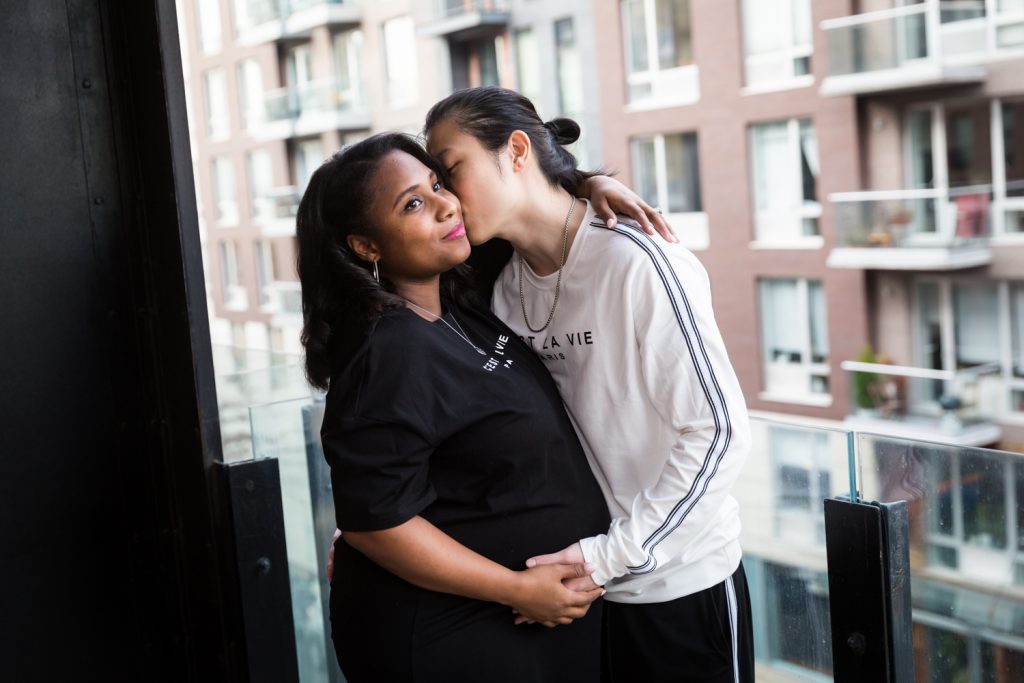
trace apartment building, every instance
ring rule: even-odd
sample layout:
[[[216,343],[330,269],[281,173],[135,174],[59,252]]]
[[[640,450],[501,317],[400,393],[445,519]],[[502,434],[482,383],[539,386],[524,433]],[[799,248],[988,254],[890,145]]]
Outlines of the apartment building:
[[[1024,302],[1020,281],[1024,279],[1024,135],[1020,121],[1024,111],[1024,4],[1018,1],[922,2],[811,0],[737,0],[733,2],[629,0],[594,4],[599,54],[604,162],[669,214],[707,266],[715,286],[717,315],[752,410],[803,416],[909,438],[938,434],[953,443],[1024,450]]]
[[[739,489],[758,640],[759,680],[813,680],[830,672],[827,602],[821,499],[846,492],[848,433],[857,430],[865,494],[877,500],[909,499],[915,521],[911,536],[915,589],[914,634],[919,680],[1018,680],[1024,666],[1023,573],[1020,563],[1024,463],[1020,456],[971,450],[990,446],[1024,453],[1024,88],[1024,2],[1007,0],[961,2],[871,0],[625,0],[594,3],[604,162],[667,215],[710,272],[719,324],[757,424],[756,451]]]

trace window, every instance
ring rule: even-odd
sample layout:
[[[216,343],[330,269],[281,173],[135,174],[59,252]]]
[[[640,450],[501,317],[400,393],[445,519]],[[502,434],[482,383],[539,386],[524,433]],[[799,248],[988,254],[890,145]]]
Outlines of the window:
[[[288,51],[288,56],[285,62],[289,87],[300,91],[313,80],[313,70],[312,51],[308,43],[303,45],[297,45]]]
[[[234,0],[235,18],[235,29],[236,35],[256,26],[281,18],[281,12],[285,0]]]
[[[821,207],[817,195],[817,180],[820,172],[818,150],[815,128],[809,119],[786,121],[752,125],[750,130],[756,239],[760,242],[786,244],[820,236],[818,220],[821,214]]]
[[[245,127],[250,130],[262,123],[264,116],[264,107],[262,73],[259,63],[253,59],[247,59],[240,64],[238,68],[239,94],[241,112]]]
[[[698,212],[702,211],[697,139],[695,132],[634,138],[631,143],[634,180],[639,194],[652,206],[662,207],[668,214]]]
[[[1024,0],[997,0],[995,13],[996,33],[996,44],[999,49],[1019,49],[1024,47]]]
[[[212,54],[218,52],[221,47],[221,33],[222,29],[219,0],[198,0],[196,8],[197,13],[199,40],[200,48],[204,54]]]
[[[493,39],[483,40],[476,45],[475,49],[479,66],[479,80],[480,86],[500,86],[501,80],[499,57],[499,49],[500,36]]]
[[[402,16],[384,22],[383,31],[387,102],[393,108],[409,107],[418,100],[418,78],[416,48],[417,43],[412,17]]]
[[[234,168],[234,162],[229,157],[215,157],[211,160],[215,215],[217,222],[223,225],[234,224],[238,222],[238,208]]]
[[[251,216],[255,220],[265,220],[273,217],[273,202],[271,196],[273,188],[273,171],[269,152],[260,148],[247,154],[247,167]]]
[[[235,310],[244,309],[248,306],[246,291],[240,284],[236,246],[232,241],[224,240],[219,243],[219,249],[221,272],[222,294],[222,301],[225,307]]]
[[[1024,284],[1017,283],[1009,286],[1011,338],[1011,359],[1010,366],[1013,377],[1024,378]]]
[[[334,37],[334,48],[335,70],[340,102],[339,108],[346,109],[360,108],[364,106],[362,80],[362,46],[363,36],[361,30],[355,30],[340,33]]]
[[[271,243],[266,240],[256,240],[255,245],[255,260],[260,306],[264,308],[273,302],[271,287],[274,280],[273,252]]]
[[[811,0],[743,0],[742,4],[746,81],[746,85],[755,87],[785,85],[802,76],[811,76],[812,37]]]
[[[964,284],[956,283],[952,289],[953,297],[956,369],[988,364],[998,364],[1000,359],[999,342],[999,320],[997,287],[993,284]]]
[[[530,27],[516,31],[515,36],[516,60],[519,92],[533,103],[540,113],[541,105],[540,64],[536,36]]]
[[[765,391],[767,400],[792,400],[798,402],[808,401],[815,404],[829,404],[829,354],[825,295],[820,281],[801,279],[763,279],[760,283],[762,340],[765,366]]]
[[[699,98],[699,89],[692,51],[689,0],[623,0],[621,6],[627,79],[630,104],[646,103],[657,106],[691,103]]]
[[[230,125],[225,76],[223,69],[217,68],[208,70],[203,76],[204,98],[206,107],[207,125],[207,133],[209,137],[214,138],[226,137],[229,132]]]
[[[312,175],[324,160],[323,148],[319,139],[299,141],[295,147],[294,164],[294,176],[297,193],[301,195],[305,190]]]
[[[984,191],[987,195],[990,191],[992,182],[991,135],[991,110],[988,102],[979,102],[966,105],[956,106],[949,105],[944,107],[944,119],[946,135],[948,183],[951,189],[964,187],[966,192],[975,193],[978,186],[985,186]],[[950,195],[954,197],[962,192],[953,191]]]
[[[564,19],[554,23],[560,114],[571,117],[577,117],[581,115],[584,108],[583,77],[576,42],[575,30],[572,19]]]
[[[1003,102],[998,106],[1001,120],[1001,138],[996,141],[1002,145],[1002,174],[997,173],[997,200],[1002,201],[1005,208],[1002,217],[1004,234],[1024,235],[1024,101]],[[1022,17],[1022,32],[1024,32],[1024,17]]]
[[[940,413],[939,401],[946,395],[961,399],[965,412],[983,419],[993,419],[1005,412],[1021,413],[1024,409],[1024,283],[945,278],[919,279],[914,288],[914,306],[917,320],[914,343],[914,360],[919,367],[957,373],[949,379],[921,380],[911,386],[911,401],[933,414]]]

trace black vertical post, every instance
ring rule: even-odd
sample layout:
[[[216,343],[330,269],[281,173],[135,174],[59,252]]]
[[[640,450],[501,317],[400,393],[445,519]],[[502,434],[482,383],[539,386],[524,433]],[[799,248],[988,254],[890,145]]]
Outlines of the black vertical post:
[[[827,499],[825,503],[825,516],[834,677],[835,683],[912,683],[914,678],[911,609],[908,517],[906,502],[884,503],[851,502],[846,499]]]
[[[234,566],[236,578],[229,600],[230,611],[241,625],[248,682],[254,683],[298,683],[298,665],[278,461],[272,457],[218,465],[219,497],[223,516],[231,520],[230,535],[224,548],[226,563]]]

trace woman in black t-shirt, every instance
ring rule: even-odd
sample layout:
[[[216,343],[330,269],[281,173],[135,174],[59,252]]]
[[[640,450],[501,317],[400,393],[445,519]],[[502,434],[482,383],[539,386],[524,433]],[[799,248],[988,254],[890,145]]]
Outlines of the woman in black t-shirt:
[[[599,610],[586,610],[602,591],[572,592],[560,582],[586,572],[579,566],[550,566],[520,571],[527,558],[608,528],[607,508],[553,382],[538,358],[484,306],[472,302],[461,263],[470,255],[458,200],[442,186],[440,169],[419,145],[402,135],[384,133],[345,149],[316,170],[300,205],[297,226],[307,371],[311,384],[328,389],[322,441],[331,468],[338,525],[345,533],[337,548],[331,598],[332,635],[342,669],[350,681],[597,681],[599,673]],[[558,629],[514,625],[513,610],[521,615]]]

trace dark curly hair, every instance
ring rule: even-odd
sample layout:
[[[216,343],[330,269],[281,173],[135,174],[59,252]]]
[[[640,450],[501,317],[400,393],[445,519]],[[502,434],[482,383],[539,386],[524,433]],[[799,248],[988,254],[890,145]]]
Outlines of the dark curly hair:
[[[365,334],[381,315],[406,305],[384,277],[379,283],[372,275],[372,266],[358,257],[348,245],[347,237],[354,234],[372,237],[376,230],[368,213],[379,184],[376,171],[380,162],[392,152],[404,152],[416,158],[444,181],[444,170],[413,137],[399,133],[382,133],[350,146],[335,154],[315,171],[299,204],[296,223],[297,243],[297,267],[302,293],[303,325],[301,340],[305,350],[305,369],[308,382],[315,387],[327,390],[332,372],[336,369],[344,340]],[[467,305],[475,302],[468,267],[460,266],[441,275],[441,302]]]
[[[579,169],[577,159],[564,147],[579,139],[581,131],[579,125],[570,118],[556,118],[546,123],[542,121],[531,101],[516,91],[494,86],[486,86],[459,90],[435,104],[427,114],[424,129],[425,135],[443,120],[452,119],[460,129],[476,138],[485,149],[495,154],[506,146],[512,132],[520,130],[528,135],[542,172],[553,186],[560,186],[575,196],[579,195],[581,186],[588,178],[601,174],[611,175],[605,171],[586,172]]]

